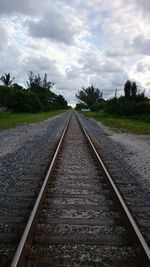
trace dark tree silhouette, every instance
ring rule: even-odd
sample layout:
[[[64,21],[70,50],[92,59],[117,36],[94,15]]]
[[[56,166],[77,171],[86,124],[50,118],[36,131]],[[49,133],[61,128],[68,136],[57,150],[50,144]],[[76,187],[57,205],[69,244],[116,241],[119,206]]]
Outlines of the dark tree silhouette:
[[[36,112],[53,110],[58,109],[66,109],[67,107],[67,102],[62,95],[58,95],[51,91],[52,86],[53,87],[54,83],[48,81],[47,78],[47,74],[45,74],[42,78],[40,74],[34,74],[31,70],[28,75],[28,88],[24,88],[20,85],[16,83],[12,83],[14,79],[10,79],[10,73],[3,75],[0,79],[3,83],[3,85],[0,85],[0,107],[3,108],[10,109],[17,112]]]
[[[7,86],[0,86],[0,106],[5,107],[7,107],[8,103],[12,96],[12,92],[10,88]]]
[[[63,107],[67,107],[67,102],[63,96],[62,95],[58,95],[56,99],[58,107],[65,108]]]
[[[0,80],[2,81],[4,85],[10,87],[11,86],[14,79],[15,79],[14,76],[11,80],[10,75],[10,73],[6,74],[3,74],[5,75],[1,76]]]
[[[47,80],[47,75],[45,72],[43,80],[38,72],[38,74],[34,74],[31,70],[28,75],[28,79],[27,84],[29,88],[34,89],[42,88],[50,90],[54,85],[56,83],[53,83]]]
[[[131,88],[131,93],[132,97],[134,97],[135,99],[137,92],[137,87],[136,82],[133,82]]]
[[[128,98],[131,96],[131,88],[132,86],[131,81],[127,80],[124,86],[125,97]]]
[[[77,95],[76,93],[76,96],[81,102],[85,104],[90,108],[100,99],[102,99],[102,93],[98,88],[94,88],[93,84],[92,86],[91,86],[87,88],[81,88],[83,89],[79,91]]]

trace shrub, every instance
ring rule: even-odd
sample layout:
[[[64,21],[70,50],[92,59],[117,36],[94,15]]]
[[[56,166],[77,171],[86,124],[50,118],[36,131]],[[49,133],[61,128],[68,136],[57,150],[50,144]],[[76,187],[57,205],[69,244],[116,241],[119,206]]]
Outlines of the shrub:
[[[99,111],[105,108],[105,100],[102,99],[102,100],[95,101],[97,102],[91,106],[91,111]]]
[[[6,86],[0,86],[0,106],[7,107],[8,107],[8,102],[10,102],[12,98],[12,92],[10,88]]]
[[[107,101],[105,107],[105,111],[114,114],[123,115],[128,116],[138,114],[145,114],[145,113],[149,114],[150,112],[150,103],[149,101],[145,101],[145,98],[141,95],[142,96],[138,96],[137,99],[132,99],[128,100],[124,98],[126,97],[120,97],[119,99],[115,98],[111,99]],[[142,100],[144,99],[144,101],[141,101],[142,98]]]

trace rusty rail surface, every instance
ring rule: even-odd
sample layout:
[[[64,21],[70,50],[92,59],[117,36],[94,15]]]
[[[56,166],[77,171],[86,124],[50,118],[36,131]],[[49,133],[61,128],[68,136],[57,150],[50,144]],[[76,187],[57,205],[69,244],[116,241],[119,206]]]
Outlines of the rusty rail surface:
[[[133,242],[133,246],[140,263],[141,260],[141,266],[150,266],[150,250],[136,223],[131,214],[121,194],[120,193],[106,167],[92,142],[92,141],[78,116],[76,112],[75,113],[84,134],[91,148],[95,155],[98,162],[101,166],[105,175],[107,178],[108,187],[112,194],[115,201],[117,207],[122,215],[124,219],[124,226],[126,227]],[[60,140],[53,159],[51,163],[43,184],[38,197],[35,204],[24,232],[13,260],[10,267],[20,267],[24,266],[25,262],[25,257],[30,249],[31,241],[32,243],[33,234],[40,212],[42,209],[48,186],[50,182],[52,172],[58,157],[59,152],[69,125],[70,120],[73,112],[72,112],[63,132],[62,136]]]

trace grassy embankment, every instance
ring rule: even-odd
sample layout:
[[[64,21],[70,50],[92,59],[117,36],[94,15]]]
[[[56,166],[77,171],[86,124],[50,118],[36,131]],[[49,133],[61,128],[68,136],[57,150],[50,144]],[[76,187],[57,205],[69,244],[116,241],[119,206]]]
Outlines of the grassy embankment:
[[[54,111],[47,112],[35,113],[18,113],[4,112],[0,112],[0,129],[5,128],[14,127],[19,124],[25,123],[38,122],[62,113],[66,111],[67,110],[56,110]]]
[[[81,112],[84,114],[89,117],[93,118],[98,121],[99,121],[108,126],[113,128],[114,129],[118,129],[124,132],[127,131],[127,132],[131,132],[139,134],[150,134],[150,115],[144,115],[146,114],[141,115],[131,116],[129,117],[117,116],[105,113],[106,112],[100,111],[98,112]]]

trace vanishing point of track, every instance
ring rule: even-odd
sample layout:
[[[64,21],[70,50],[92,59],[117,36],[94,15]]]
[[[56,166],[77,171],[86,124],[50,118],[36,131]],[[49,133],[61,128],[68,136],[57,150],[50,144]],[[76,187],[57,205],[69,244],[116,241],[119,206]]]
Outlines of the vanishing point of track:
[[[75,112],[72,113],[66,125],[54,156],[27,225],[11,265],[11,267],[51,266],[55,267],[62,266],[92,266],[150,266],[150,251],[145,241],[127,207],[123,199],[115,185],[109,173],[94,147],[91,140],[84,129]]]

